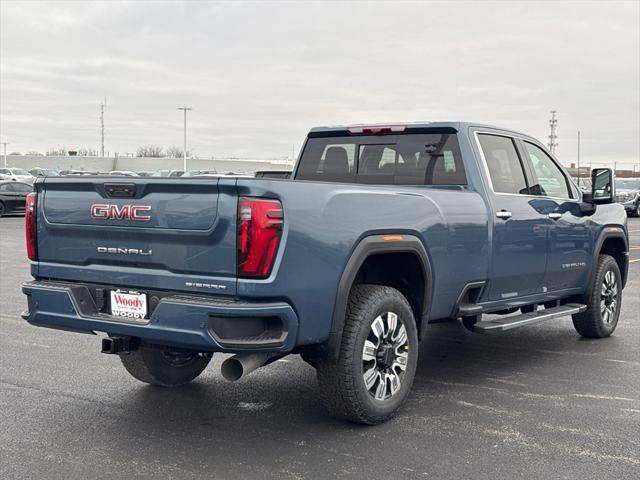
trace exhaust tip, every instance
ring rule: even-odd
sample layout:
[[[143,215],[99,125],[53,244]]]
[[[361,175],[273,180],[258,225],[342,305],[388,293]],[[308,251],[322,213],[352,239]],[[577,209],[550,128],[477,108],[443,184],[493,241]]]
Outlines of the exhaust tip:
[[[226,359],[221,366],[221,373],[223,377],[228,381],[237,381],[243,376],[244,372],[243,364],[238,360],[234,357]]]

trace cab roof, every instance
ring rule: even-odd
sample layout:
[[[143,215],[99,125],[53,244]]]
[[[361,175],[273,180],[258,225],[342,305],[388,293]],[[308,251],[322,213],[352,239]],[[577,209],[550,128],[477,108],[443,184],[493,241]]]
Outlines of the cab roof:
[[[522,137],[533,138],[528,135],[501,127],[481,123],[457,121],[438,121],[434,122],[420,121],[413,122],[373,123],[368,123],[347,125],[325,126],[314,127],[309,132],[308,137],[327,137],[347,135],[378,134],[426,133],[429,132],[455,133],[468,130],[470,128],[482,128],[504,132],[517,135]]]

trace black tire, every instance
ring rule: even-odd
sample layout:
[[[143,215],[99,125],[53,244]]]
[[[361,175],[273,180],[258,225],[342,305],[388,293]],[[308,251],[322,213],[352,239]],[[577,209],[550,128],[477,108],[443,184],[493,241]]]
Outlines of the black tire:
[[[212,353],[176,351],[142,344],[137,351],[120,355],[121,361],[128,373],[141,382],[166,387],[174,387],[184,385],[199,376],[209,363],[212,357]]]
[[[416,325],[412,309],[404,296],[394,288],[376,285],[356,285],[350,292],[338,362],[317,361],[317,375],[321,397],[332,416],[354,422],[372,425],[382,423],[395,415],[409,393],[415,376],[418,357],[418,342]],[[377,342],[374,350],[365,351],[365,341],[372,347]],[[369,388],[365,382],[365,376],[369,373]],[[380,334],[375,333],[378,328],[384,328]],[[396,315],[395,323],[390,313]],[[379,394],[382,399],[373,398]]]
[[[640,202],[639,202],[635,205],[635,209],[629,212],[629,216],[634,217],[640,217]]]
[[[6,212],[6,208],[4,203],[0,201],[0,217],[4,216]]]
[[[604,338],[610,336],[615,330],[618,322],[622,299],[622,286],[620,270],[614,258],[608,255],[599,255],[595,271],[588,291],[584,299],[588,309],[582,313],[573,315],[573,323],[576,330],[581,336],[589,338]]]

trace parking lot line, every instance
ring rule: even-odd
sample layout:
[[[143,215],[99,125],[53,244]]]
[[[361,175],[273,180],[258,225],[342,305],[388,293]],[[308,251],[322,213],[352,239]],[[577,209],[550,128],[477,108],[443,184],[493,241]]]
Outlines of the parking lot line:
[[[634,260],[630,260],[629,264],[630,263],[635,263],[640,262],[640,259],[636,259]]]

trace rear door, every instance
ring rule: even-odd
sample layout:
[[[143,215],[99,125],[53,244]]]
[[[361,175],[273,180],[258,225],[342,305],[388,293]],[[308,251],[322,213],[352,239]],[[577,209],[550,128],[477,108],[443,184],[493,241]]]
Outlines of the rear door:
[[[493,301],[505,300],[539,293],[545,273],[547,258],[547,238],[550,221],[546,214],[538,209],[529,193],[529,186],[525,172],[525,165],[518,151],[515,138],[500,133],[486,132],[475,132],[476,139],[490,184],[489,198],[492,209],[493,231],[490,280],[489,285],[489,299]]]
[[[235,180],[201,179],[178,179],[141,177],[113,178],[83,176],[78,178],[48,177],[40,187],[45,190],[39,194],[40,214],[38,220],[39,276],[115,285],[189,291],[204,293],[235,294],[236,259],[235,238],[237,201]]]

